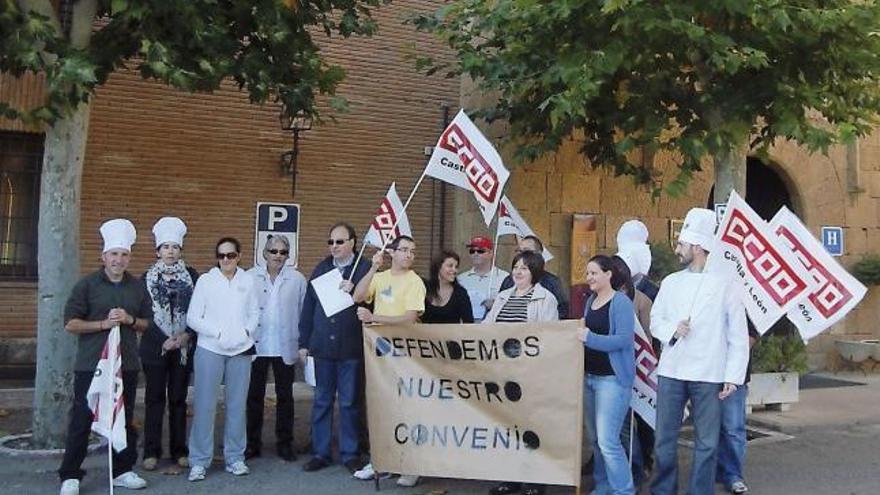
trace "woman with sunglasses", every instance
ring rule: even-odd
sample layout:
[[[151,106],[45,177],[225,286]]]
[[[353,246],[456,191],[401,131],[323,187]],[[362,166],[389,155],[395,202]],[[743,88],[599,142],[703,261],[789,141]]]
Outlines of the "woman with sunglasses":
[[[180,469],[189,467],[186,437],[186,398],[191,366],[191,330],[187,326],[187,311],[198,276],[197,272],[180,258],[187,229],[183,221],[175,217],[162,217],[152,228],[155,240],[157,261],[147,270],[142,279],[152,304],[153,318],[141,339],[139,351],[146,381],[144,430],[143,467],[148,471],[155,470],[162,455],[162,434],[166,403],[168,410],[169,450],[173,461]]]
[[[592,293],[585,306],[584,327],[578,334],[586,349],[584,393],[587,421],[593,434],[594,468],[595,493],[605,493],[617,495],[631,495],[635,493],[633,478],[621,440],[621,430],[628,413],[635,373],[634,344],[635,312],[633,302],[621,289],[625,283],[625,275],[616,269],[612,259],[605,255],[596,255],[587,263],[587,283]]]
[[[474,319],[468,293],[457,281],[457,275],[460,258],[455,252],[444,250],[431,262],[429,278],[425,281],[426,289],[425,311],[420,318],[423,323],[473,323]]]
[[[190,481],[202,481],[212,461],[214,450],[214,423],[220,384],[225,384],[224,458],[226,471],[236,476],[249,474],[244,455],[246,446],[246,400],[250,378],[251,358],[255,352],[253,335],[259,322],[259,310],[253,277],[238,267],[241,249],[239,240],[225,236],[217,242],[215,250],[218,265],[199,278],[194,290],[187,316],[188,325],[199,334],[194,360],[194,381],[193,418],[189,441],[191,470],[189,476]]]

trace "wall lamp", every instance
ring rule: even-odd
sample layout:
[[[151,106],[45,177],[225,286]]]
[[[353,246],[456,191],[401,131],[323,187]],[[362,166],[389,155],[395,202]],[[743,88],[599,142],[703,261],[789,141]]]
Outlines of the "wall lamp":
[[[280,157],[279,164],[280,171],[282,176],[291,176],[292,182],[291,195],[295,196],[297,172],[297,160],[299,152],[299,146],[300,132],[311,130],[312,124],[312,119],[301,112],[291,115],[290,114],[286,105],[283,105],[279,118],[282,130],[287,131],[292,131],[293,139],[293,145],[291,150],[283,152]]]

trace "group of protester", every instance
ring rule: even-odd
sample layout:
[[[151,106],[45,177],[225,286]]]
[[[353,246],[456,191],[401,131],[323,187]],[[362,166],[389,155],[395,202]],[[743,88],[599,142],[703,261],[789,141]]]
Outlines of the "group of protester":
[[[478,235],[467,244],[472,268],[459,275],[460,256],[444,250],[433,260],[425,280],[412,270],[417,245],[411,237],[399,236],[367,261],[356,257],[356,229],[343,222],[329,227],[328,256],[317,265],[308,279],[287,263],[291,250],[287,237],[270,236],[262,252],[265,263],[246,271],[240,267],[241,244],[231,236],[219,239],[215,246],[217,265],[201,276],[181,259],[186,226],[179,218],[163,217],[153,227],[157,260],[139,280],[127,271],[137,233],[129,220],[115,219],[101,225],[103,267],[76,283],[65,309],[65,329],[78,335],[73,402],[64,459],[60,471],[62,495],[78,495],[92,418],[86,395],[110,328],[120,326],[125,404],[134,404],[138,373],[142,365],[146,383],[142,468],[155,471],[163,457],[162,432],[167,408],[170,458],[179,468],[189,468],[189,481],[205,480],[213,457],[216,408],[221,382],[224,386],[223,454],[226,472],[239,476],[250,473],[245,460],[261,455],[264,400],[268,371],[272,367],[277,399],[275,430],[276,454],[293,462],[294,364],[310,355],[314,362],[316,384],[311,419],[311,457],[302,468],[314,472],[333,464],[332,439],[334,405],[339,409],[338,460],[359,480],[380,476],[364,458],[365,416],[362,325],[416,323],[503,323],[552,321],[569,318],[569,300],[558,277],[545,270],[542,241],[534,236],[519,238],[510,273],[495,266],[493,240]],[[715,213],[696,208],[687,214],[675,251],[685,268],[665,279],[659,289],[647,277],[651,261],[647,227],[636,219],[625,223],[619,232],[617,256],[596,255],[588,261],[586,277],[590,293],[582,313],[583,327],[577,337],[585,346],[585,423],[592,439],[594,494],[632,494],[653,464],[652,493],[677,494],[677,441],[688,401],[696,437],[688,494],[713,493],[716,480],[733,493],[747,493],[742,471],[745,446],[745,386],[749,344],[744,311],[727,279],[704,270],[715,229]],[[661,347],[655,432],[641,420],[630,427],[630,401],[635,374],[634,337],[638,325]],[[126,407],[127,448],[113,455],[113,485],[133,489],[145,488],[147,482],[132,470],[137,460],[137,433],[132,423],[133,407]],[[327,316],[310,281],[333,270],[341,272],[340,290],[350,293],[356,305]],[[491,495],[543,494],[544,486],[506,482],[491,488]],[[186,436],[186,395],[192,373],[192,423]],[[419,476],[403,473],[396,482],[402,486],[416,486]]]

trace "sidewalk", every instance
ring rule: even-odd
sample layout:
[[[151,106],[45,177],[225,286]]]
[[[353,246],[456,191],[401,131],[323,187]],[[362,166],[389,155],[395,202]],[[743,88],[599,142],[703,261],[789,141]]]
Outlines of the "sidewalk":
[[[783,412],[755,410],[748,418],[751,423],[787,434],[794,434],[823,429],[834,429],[872,425],[880,425],[880,374],[863,374],[859,372],[842,372],[838,373],[825,372],[816,374],[824,377],[866,384],[862,386],[854,386],[800,390],[798,403],[792,405],[791,410]]]

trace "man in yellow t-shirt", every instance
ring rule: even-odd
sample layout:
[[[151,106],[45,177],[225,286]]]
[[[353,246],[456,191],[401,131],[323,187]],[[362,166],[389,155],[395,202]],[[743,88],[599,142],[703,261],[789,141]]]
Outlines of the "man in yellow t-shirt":
[[[421,278],[411,269],[415,256],[415,242],[410,236],[400,236],[389,244],[388,249],[379,251],[373,256],[371,269],[358,283],[353,293],[353,298],[356,303],[368,302],[374,305],[373,311],[363,307],[357,308],[357,314],[360,320],[365,323],[400,324],[415,323],[424,311],[426,288]],[[412,487],[418,483],[420,476],[401,474],[397,482],[399,486]],[[360,479],[371,479],[375,474],[371,463],[353,475]],[[377,273],[383,262],[386,250],[391,256],[391,269]]]
[[[386,324],[415,323],[423,311],[426,291],[423,281],[411,268],[415,255],[415,242],[409,236],[400,236],[389,245],[387,250],[391,256],[391,269],[377,273],[383,262],[384,251],[378,251],[373,257],[371,270],[360,280],[353,294],[355,302],[373,303],[374,311],[362,307],[357,310],[358,318],[365,323],[382,323]]]

